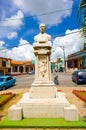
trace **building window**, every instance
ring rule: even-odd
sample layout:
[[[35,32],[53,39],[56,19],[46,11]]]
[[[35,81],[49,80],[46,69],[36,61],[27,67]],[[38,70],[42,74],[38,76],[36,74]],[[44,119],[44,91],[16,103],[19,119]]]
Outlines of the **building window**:
[[[2,63],[2,67],[6,67],[6,61],[3,60]]]

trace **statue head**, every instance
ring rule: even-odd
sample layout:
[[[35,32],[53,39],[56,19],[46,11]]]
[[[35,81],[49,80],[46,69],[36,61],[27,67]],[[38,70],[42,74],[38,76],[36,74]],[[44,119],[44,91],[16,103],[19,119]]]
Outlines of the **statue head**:
[[[40,43],[45,43],[51,40],[51,36],[46,33],[45,34],[46,26],[45,24],[41,24],[39,25],[40,33],[34,37],[34,41]]]
[[[39,27],[41,33],[44,34],[46,29],[46,25],[44,24],[40,24]]]

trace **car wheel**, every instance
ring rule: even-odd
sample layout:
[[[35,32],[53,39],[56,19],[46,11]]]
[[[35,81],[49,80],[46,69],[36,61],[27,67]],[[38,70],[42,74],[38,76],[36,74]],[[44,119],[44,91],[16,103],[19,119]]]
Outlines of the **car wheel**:
[[[4,85],[2,88],[2,90],[5,90],[6,89]]]
[[[15,82],[14,82],[12,86],[15,86]]]
[[[77,80],[76,82],[77,86],[79,83]]]

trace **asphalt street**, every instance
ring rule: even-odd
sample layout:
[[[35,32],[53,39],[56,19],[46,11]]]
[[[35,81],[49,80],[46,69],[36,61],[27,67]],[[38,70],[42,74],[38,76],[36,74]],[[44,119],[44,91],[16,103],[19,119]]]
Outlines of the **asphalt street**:
[[[57,74],[58,76],[58,78],[59,84],[55,86],[60,87],[77,87],[75,88],[80,87],[86,87],[86,84],[81,84],[77,85],[76,83],[72,82],[71,75],[72,74],[65,73],[59,72],[61,73],[56,72],[58,73],[52,73],[52,79],[54,82],[54,78]],[[17,81],[15,85],[16,86],[14,86],[8,89],[13,89],[26,88],[30,88],[32,83],[33,83],[34,79],[35,79],[35,75],[27,75],[29,74],[25,75],[17,76],[15,77]]]

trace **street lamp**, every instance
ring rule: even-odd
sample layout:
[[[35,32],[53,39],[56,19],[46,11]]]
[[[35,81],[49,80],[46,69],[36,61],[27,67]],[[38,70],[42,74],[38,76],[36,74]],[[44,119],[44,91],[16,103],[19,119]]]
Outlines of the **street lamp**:
[[[63,50],[63,54],[64,60],[64,70],[66,73],[66,69],[65,58],[65,47],[63,46],[57,46],[59,47]]]

